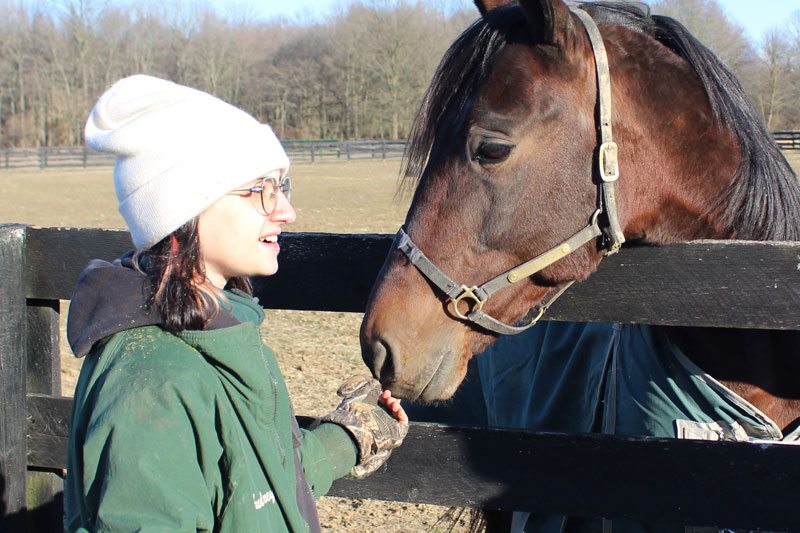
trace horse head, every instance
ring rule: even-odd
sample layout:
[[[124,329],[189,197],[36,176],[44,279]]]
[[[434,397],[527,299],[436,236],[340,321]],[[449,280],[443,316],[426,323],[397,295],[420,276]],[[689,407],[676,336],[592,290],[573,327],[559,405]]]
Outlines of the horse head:
[[[652,19],[643,7],[629,4],[583,4],[597,25],[559,0],[475,1],[482,16],[449,48],[425,96],[413,129],[405,175],[418,181],[407,219],[374,287],[361,328],[362,356],[376,377],[399,398],[434,400],[451,397],[463,378],[468,360],[520,319],[574,281],[584,279],[594,271],[611,244],[614,250],[624,238],[658,244],[697,238],[734,237],[737,225],[730,214],[750,205],[726,192],[733,176],[749,173],[739,159],[752,146],[732,133],[735,126],[715,92],[726,93],[729,73],[674,21]],[[705,78],[697,75],[698,64],[706,61],[718,68]],[[610,197],[605,182],[613,184],[617,162],[621,177]],[[605,138],[608,120],[614,124],[614,143]],[[691,48],[697,57],[684,58],[675,48]],[[608,75],[597,74],[605,67],[610,72],[611,88],[603,87]],[[467,318],[490,317],[476,324]],[[597,51],[604,47],[607,65]],[[603,34],[592,37],[592,25]],[[658,40],[670,28],[669,39]]]

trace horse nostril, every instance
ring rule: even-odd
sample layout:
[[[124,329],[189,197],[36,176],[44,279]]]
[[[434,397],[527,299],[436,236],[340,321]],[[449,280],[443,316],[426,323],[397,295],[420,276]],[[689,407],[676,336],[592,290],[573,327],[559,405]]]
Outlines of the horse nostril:
[[[386,351],[382,344],[378,342],[370,342],[366,344],[362,344],[362,359],[366,365],[371,371],[374,377],[378,378],[386,356]]]
[[[393,359],[390,347],[384,341],[373,341],[364,346],[362,353],[362,359],[372,372],[373,376],[380,380],[384,384],[391,382],[394,376],[394,366]]]

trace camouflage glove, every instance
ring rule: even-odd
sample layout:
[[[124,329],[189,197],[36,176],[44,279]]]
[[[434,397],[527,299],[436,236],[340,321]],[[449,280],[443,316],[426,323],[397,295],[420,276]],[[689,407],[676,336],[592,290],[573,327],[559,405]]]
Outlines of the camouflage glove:
[[[375,379],[362,376],[353,376],[344,382],[336,393],[344,399],[336,409],[323,417],[322,421],[335,423],[344,427],[354,438],[358,446],[358,462],[351,472],[357,477],[363,477],[372,474],[387,460],[392,450],[401,444],[408,430],[408,424],[402,424],[377,403],[382,390],[380,383]]]

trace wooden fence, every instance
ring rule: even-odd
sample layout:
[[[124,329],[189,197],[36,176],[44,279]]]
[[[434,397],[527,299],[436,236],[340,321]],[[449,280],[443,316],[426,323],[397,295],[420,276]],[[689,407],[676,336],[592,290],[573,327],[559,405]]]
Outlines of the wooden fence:
[[[284,140],[282,144],[293,162],[309,162],[343,160],[400,158],[403,154],[406,142],[401,140],[397,141],[378,140],[370,141],[343,141],[325,139],[321,140]],[[113,166],[115,161],[113,155],[95,151],[85,146],[68,147],[8,148],[0,148],[0,170],[12,170],[58,168],[84,168],[102,166]]]
[[[366,480],[338,480],[331,491],[335,496],[498,509],[566,513],[584,516],[776,531],[800,531],[797,502],[800,491],[800,448],[790,445],[550,434],[412,423],[407,440],[384,467]],[[127,232],[117,230],[42,228],[5,224],[0,227],[0,531],[58,531],[62,512],[62,486],[71,399],[61,397],[59,374],[59,300],[69,299],[80,271],[91,258],[115,259],[132,246]],[[549,312],[549,319],[800,330],[800,243],[700,241],[661,247],[628,247],[603,261],[597,273],[568,291]],[[256,294],[270,308],[362,312],[372,283],[392,242],[392,235],[282,234],[282,267],[276,276],[256,279]]]
[[[385,159],[402,157],[406,146],[406,140],[342,141],[334,139],[320,140],[285,140],[281,142],[293,162],[346,161],[362,159]],[[10,170],[56,168],[83,168],[114,165],[114,157],[107,153],[97,152],[85,146],[72,147],[0,148],[0,170]],[[779,146],[786,150],[800,150],[800,131],[777,131],[772,133]]]
[[[785,150],[800,150],[800,131],[794,131],[782,130],[773,132],[773,137],[780,147]]]

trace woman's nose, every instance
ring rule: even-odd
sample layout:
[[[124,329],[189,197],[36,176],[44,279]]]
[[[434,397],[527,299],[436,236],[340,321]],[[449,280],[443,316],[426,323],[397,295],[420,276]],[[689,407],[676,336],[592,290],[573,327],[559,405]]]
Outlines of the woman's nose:
[[[274,222],[291,223],[296,220],[296,213],[291,203],[282,191],[278,190],[277,193],[277,203],[275,208],[270,217]]]

